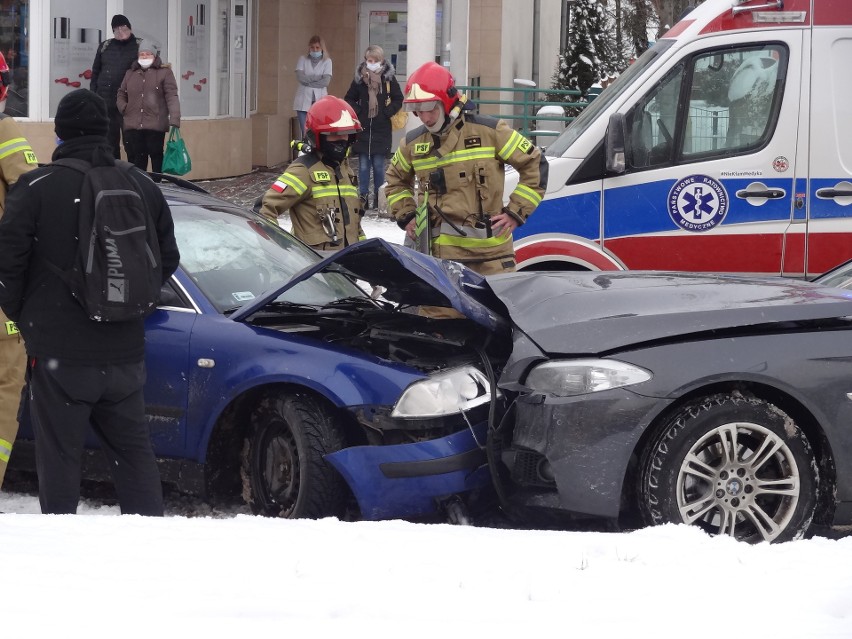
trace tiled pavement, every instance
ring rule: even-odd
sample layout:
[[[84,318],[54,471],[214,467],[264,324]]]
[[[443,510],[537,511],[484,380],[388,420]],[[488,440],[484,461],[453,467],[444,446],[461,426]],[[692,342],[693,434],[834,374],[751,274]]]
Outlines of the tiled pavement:
[[[240,176],[211,180],[200,180],[195,183],[215,195],[238,205],[251,209],[257,197],[261,197],[274,181],[276,177],[282,173],[286,166],[282,165],[275,167],[257,167],[250,173]]]
[[[251,209],[256,199],[262,196],[275,180],[286,168],[286,163],[275,167],[255,167],[251,173],[239,176],[210,180],[199,180],[195,182],[218,197],[247,208]],[[375,210],[370,210],[367,215],[378,217],[388,217]],[[353,160],[352,169],[357,173],[357,164]]]

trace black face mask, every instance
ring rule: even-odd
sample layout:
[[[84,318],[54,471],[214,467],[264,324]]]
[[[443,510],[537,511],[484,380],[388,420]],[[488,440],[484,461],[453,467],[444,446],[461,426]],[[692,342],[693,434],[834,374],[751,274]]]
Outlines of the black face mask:
[[[321,139],[320,150],[324,160],[334,163],[340,163],[345,159],[349,144],[348,140],[330,141],[324,138]]]

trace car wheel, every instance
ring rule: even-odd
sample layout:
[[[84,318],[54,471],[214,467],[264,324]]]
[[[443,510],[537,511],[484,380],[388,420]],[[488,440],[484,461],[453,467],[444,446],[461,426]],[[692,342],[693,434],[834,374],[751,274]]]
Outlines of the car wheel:
[[[792,540],[803,536],[810,524],[816,507],[819,476],[808,440],[792,418],[771,403],[738,393],[733,395],[714,395],[689,404],[668,420],[642,460],[639,506],[646,524],[683,523],[695,525],[712,534],[726,534],[747,542]]]
[[[250,432],[246,439],[242,461],[242,473],[249,503],[255,512],[262,515],[288,518],[317,518],[340,515],[345,498],[345,484],[341,476],[324,460],[324,456],[343,447],[343,436],[329,412],[313,399],[302,393],[279,393],[267,395],[252,415]]]

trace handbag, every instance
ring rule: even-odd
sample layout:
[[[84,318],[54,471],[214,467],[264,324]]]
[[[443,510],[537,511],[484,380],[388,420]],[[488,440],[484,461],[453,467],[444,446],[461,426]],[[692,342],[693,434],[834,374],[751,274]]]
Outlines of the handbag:
[[[169,136],[167,141],[163,159],[162,172],[180,176],[184,175],[192,169],[191,159],[181,135],[178,127],[171,126]]]
[[[390,119],[392,130],[397,130],[404,129],[407,123],[408,117],[408,113],[402,108],[391,116]],[[390,82],[386,80],[386,95],[388,96],[386,99],[386,103],[390,103]]]
[[[391,118],[391,124],[393,130],[397,130],[404,129],[407,123],[408,117],[408,113],[403,109],[399,109]]]

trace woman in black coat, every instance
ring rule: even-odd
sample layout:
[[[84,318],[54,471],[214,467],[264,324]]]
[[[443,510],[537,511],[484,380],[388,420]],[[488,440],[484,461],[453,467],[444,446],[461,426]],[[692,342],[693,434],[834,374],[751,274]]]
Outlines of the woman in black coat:
[[[373,180],[374,206],[378,206],[378,189],[384,181],[386,161],[391,156],[392,134],[391,117],[402,108],[403,96],[399,85],[394,75],[395,69],[384,57],[383,49],[377,45],[371,45],[365,50],[364,61],[357,66],[354,78],[345,96],[345,100],[353,107],[364,129],[359,133],[352,150],[359,155],[359,192],[365,210],[368,208],[368,197],[371,173]]]

